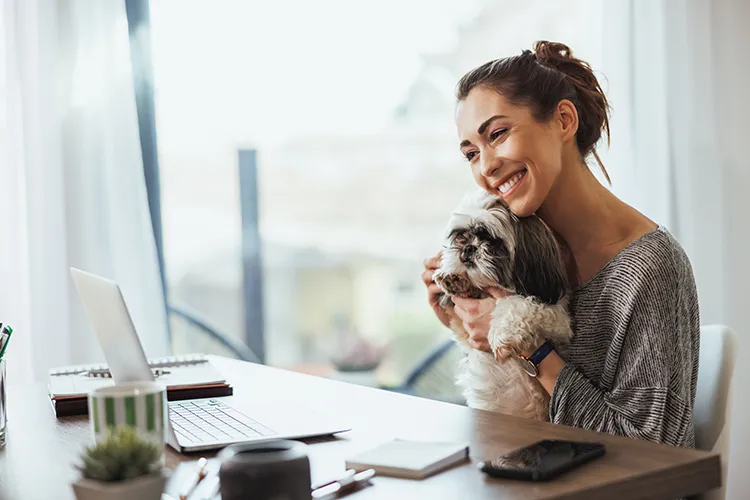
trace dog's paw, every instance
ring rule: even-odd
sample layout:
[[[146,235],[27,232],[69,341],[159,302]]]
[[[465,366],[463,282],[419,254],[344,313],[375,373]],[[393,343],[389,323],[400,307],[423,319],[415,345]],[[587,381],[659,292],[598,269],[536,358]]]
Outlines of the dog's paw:
[[[449,295],[460,296],[464,296],[465,292],[471,287],[468,277],[457,273],[447,273],[439,270],[434,273],[433,278],[436,284],[438,284],[445,293]]]
[[[493,353],[498,361],[504,361],[510,358],[533,352],[544,340],[539,336],[548,329],[544,325],[544,309],[538,304],[526,297],[515,295],[498,300],[493,315],[488,340]]]
[[[447,295],[465,298],[470,298],[479,299],[488,297],[489,294],[474,286],[466,274],[453,273],[449,273],[438,270],[433,275],[433,279]]]
[[[512,358],[518,358],[522,354],[516,345],[509,343],[501,343],[493,348],[493,352],[495,359],[499,362],[504,362]]]
[[[525,354],[533,352],[536,348],[532,342],[526,339],[517,338],[505,338],[498,341],[491,345],[492,351],[496,360],[499,362],[504,362],[512,358],[517,358]]]

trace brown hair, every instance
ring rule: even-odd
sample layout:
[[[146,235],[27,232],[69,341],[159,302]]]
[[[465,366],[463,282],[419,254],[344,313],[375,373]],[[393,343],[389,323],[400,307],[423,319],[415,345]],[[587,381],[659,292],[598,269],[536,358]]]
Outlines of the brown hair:
[[[562,43],[538,41],[534,45],[534,52],[525,49],[521,54],[488,62],[470,71],[461,78],[457,86],[457,97],[459,101],[465,99],[471,90],[479,86],[487,86],[499,92],[512,104],[529,106],[535,118],[540,122],[549,119],[557,104],[564,99],[570,100],[576,108],[579,120],[576,140],[579,151],[584,159],[590,154],[594,156],[608,182],[612,182],[595,148],[604,130],[609,144],[610,135],[607,99],[596,77],[588,63],[573,56],[571,49]]]

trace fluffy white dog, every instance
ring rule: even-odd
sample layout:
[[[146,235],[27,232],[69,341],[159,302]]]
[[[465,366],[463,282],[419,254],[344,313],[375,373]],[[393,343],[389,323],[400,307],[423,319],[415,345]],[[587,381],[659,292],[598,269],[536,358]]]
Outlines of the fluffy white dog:
[[[552,232],[537,216],[519,218],[512,214],[499,197],[481,191],[467,196],[451,216],[446,234],[440,267],[433,278],[446,294],[441,301],[444,308],[454,307],[450,296],[478,298],[488,297],[488,288],[499,288],[512,293],[507,297],[498,299],[493,313],[488,339],[493,353],[473,349],[468,343],[469,337],[460,320],[454,320],[451,325],[455,338],[464,348],[465,356],[462,360],[457,381],[470,407],[541,420],[548,420],[549,397],[537,379],[529,375],[522,364],[521,354],[534,352],[547,339],[561,350],[570,340],[572,333],[567,307],[568,283],[560,249]]]

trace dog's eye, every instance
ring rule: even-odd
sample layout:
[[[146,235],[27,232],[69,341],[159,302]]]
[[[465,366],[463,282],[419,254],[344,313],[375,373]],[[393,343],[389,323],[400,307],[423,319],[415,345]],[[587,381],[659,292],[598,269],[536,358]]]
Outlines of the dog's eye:
[[[450,239],[453,244],[463,244],[467,242],[467,237],[464,230],[453,230],[449,236]]]
[[[497,239],[492,242],[493,253],[499,256],[508,256],[508,250],[506,245],[504,241],[500,239]]]
[[[476,228],[475,228],[473,232],[476,237],[483,240],[487,240],[491,238],[491,235],[489,231],[485,227],[481,226],[480,226]]]

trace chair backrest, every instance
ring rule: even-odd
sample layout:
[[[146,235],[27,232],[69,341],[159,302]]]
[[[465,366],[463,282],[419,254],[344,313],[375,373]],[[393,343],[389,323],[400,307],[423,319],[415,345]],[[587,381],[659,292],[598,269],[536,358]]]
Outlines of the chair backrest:
[[[731,389],[737,350],[737,336],[731,329],[723,325],[709,325],[701,327],[699,363],[699,370],[693,419],[695,430],[696,448],[721,453],[722,471],[722,487],[703,494],[700,498],[706,500],[721,500],[725,498],[731,426]]]
[[[456,404],[465,404],[465,400],[462,395],[460,390],[455,381],[460,359],[465,357],[458,345],[452,338],[443,341],[417,364],[411,371],[401,389],[410,394]]]

